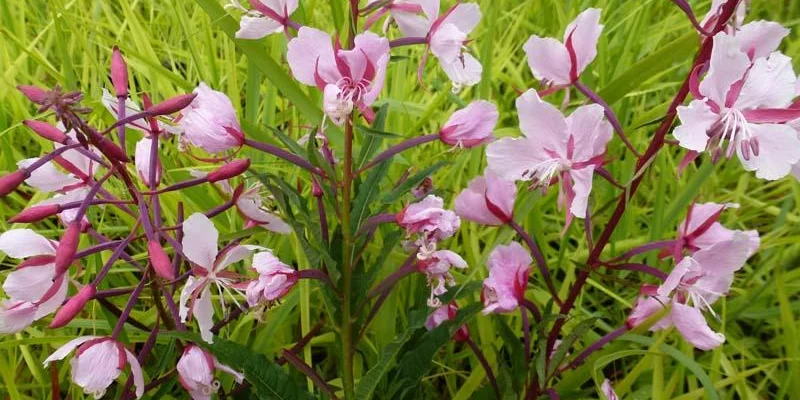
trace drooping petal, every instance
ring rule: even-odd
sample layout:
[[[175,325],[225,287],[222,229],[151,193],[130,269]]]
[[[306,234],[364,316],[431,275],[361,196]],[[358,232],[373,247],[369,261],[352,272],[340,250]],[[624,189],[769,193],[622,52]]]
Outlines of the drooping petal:
[[[197,278],[193,276],[189,276],[181,292],[179,302],[179,314],[182,323],[186,323],[188,319],[190,309],[189,304],[195,291],[204,283],[204,280]]]
[[[138,361],[136,356],[131,352],[125,348],[125,352],[127,359],[127,361],[130,367],[133,378],[134,385],[136,389],[135,392],[137,398],[140,398],[144,393],[145,386],[144,382],[144,378],[141,366]]]
[[[532,259],[529,253],[518,242],[512,242],[506,246],[497,246],[490,255],[487,264],[489,271],[489,277],[484,280],[482,297],[485,306],[482,312],[486,314],[498,312],[510,312],[518,307],[527,283],[527,277],[530,271]]]
[[[480,82],[482,75],[483,69],[481,64],[475,57],[468,53],[462,53],[460,57],[449,63],[442,61],[440,63],[442,69],[454,85],[459,86],[473,86]]]
[[[203,213],[195,213],[185,220],[183,225],[184,237],[182,241],[183,253],[189,260],[206,269],[211,270],[217,255],[218,232],[213,223]]]
[[[570,37],[577,61],[577,74],[580,75],[588,64],[592,62],[597,54],[597,43],[604,26],[599,23],[601,10],[596,8],[588,8],[579,14],[566,28],[564,38],[564,43],[567,43],[568,38]]]
[[[299,29],[297,36],[288,43],[287,60],[294,77],[299,81],[307,85],[316,85],[315,72],[327,83],[334,83],[341,77],[335,65],[333,48],[330,36],[326,33],[320,30],[304,26]]]
[[[40,205],[64,204],[81,201],[85,199],[89,192],[89,188],[84,186],[69,191],[64,194],[58,194],[37,204]],[[77,218],[78,208],[73,208],[67,209],[58,214],[59,218],[64,225],[68,225]],[[82,218],[82,223],[89,225],[88,217],[84,214]]]
[[[588,201],[592,186],[592,181],[594,173],[594,167],[590,166],[582,169],[574,169],[569,171],[572,182],[572,188],[574,195],[572,202],[569,206],[570,213],[578,218],[585,218],[588,205]]]
[[[59,171],[52,162],[48,162],[31,172],[30,177],[25,180],[26,184],[44,192],[52,192],[60,190],[68,186],[79,184],[81,180],[77,179],[71,175]],[[17,164],[19,168],[26,168],[38,160],[38,158],[32,158],[19,161]]]
[[[571,65],[569,53],[565,45],[554,38],[543,38],[534,35],[530,37],[523,47],[526,53],[529,66],[535,78],[540,81],[547,80],[557,85],[565,85],[571,83],[570,74],[570,67]]]
[[[3,300],[0,306],[0,334],[10,334],[19,332],[23,330],[34,322],[36,318],[37,307],[30,302],[17,300]]]
[[[680,146],[693,151],[701,152],[705,150],[709,139],[707,132],[709,129],[719,118],[703,100],[694,100],[687,106],[678,106],[677,111],[681,124],[673,132],[673,136],[679,140]]]
[[[797,79],[792,66],[792,59],[776,51],[766,58],[757,59],[750,70],[734,107],[741,110],[761,108],[784,108],[790,105],[795,95],[795,86]]]
[[[17,269],[9,273],[2,287],[4,292],[13,299],[31,302],[35,302],[41,299],[53,283],[55,276],[55,265],[51,263],[39,266],[33,266]]]
[[[213,357],[202,349],[195,345],[191,344],[185,348],[183,354],[179,360],[176,367],[180,378],[180,382],[184,388],[192,393],[192,397],[196,398],[194,394],[196,392],[200,393],[205,388],[211,388],[214,379],[213,374],[213,365],[209,363]]]
[[[725,341],[724,335],[714,331],[708,326],[707,322],[700,309],[682,304],[677,303],[673,303],[671,313],[670,312],[673,323],[685,340],[692,344],[695,347],[702,350],[710,350],[717,347]]]
[[[276,33],[281,33],[283,30],[283,25],[279,22],[267,17],[257,16],[250,16],[245,14],[241,17],[239,30],[235,33],[235,37],[241,39],[260,39],[268,35]]]
[[[740,45],[737,38],[729,35],[724,32],[720,32],[713,37],[713,46],[708,73],[700,84],[699,87],[700,92],[712,100],[721,107],[725,105],[727,93],[732,85],[743,77],[750,64],[750,60],[746,54],[740,50]]]
[[[486,101],[476,101],[453,113],[440,131],[440,139],[444,142],[450,145],[460,145],[466,147],[473,147],[489,141],[493,139],[492,133],[496,125],[499,115],[497,108],[493,103]]]
[[[71,361],[71,376],[74,383],[84,389],[85,393],[94,395],[95,398],[101,398],[106,390],[121,373],[119,368],[120,362],[120,357],[118,345],[114,340],[104,340],[87,346],[79,356],[75,356]]]
[[[20,259],[34,256],[45,255],[55,255],[56,243],[42,236],[30,229],[13,229],[0,234],[0,250],[10,257]]]
[[[756,252],[760,244],[760,240],[756,231],[735,231],[731,239],[713,245],[706,249],[698,250],[692,257],[702,269],[703,274],[692,284],[702,290],[701,294],[709,305],[729,291],[734,277],[734,273],[743,267],[747,259]]]
[[[638,326],[653,315],[662,310],[670,303],[670,299],[665,297],[645,296],[640,296],[637,300],[626,321],[626,323],[630,328],[634,328]],[[653,325],[650,329],[655,331],[662,329],[671,325],[671,320],[668,312],[657,324]]]
[[[751,154],[748,160],[741,154],[741,146],[736,146],[738,155],[745,169],[749,171],[755,171],[758,178],[769,180],[776,180],[782,178],[790,173],[792,166],[800,160],[800,139],[794,129],[787,125],[779,124],[748,124],[748,128],[759,144],[759,155]]]
[[[691,257],[685,257],[675,266],[662,284],[658,288],[657,295],[666,297],[671,295],[685,277],[690,274],[696,275],[702,271],[701,264]]]
[[[205,84],[201,82],[195,90],[196,96],[189,107],[184,109],[179,123],[183,131],[183,137],[194,146],[198,147],[209,153],[214,154],[233,149],[240,145],[241,138],[230,133],[241,130],[232,101],[223,93],[212,89]]]
[[[736,34],[741,46],[742,51],[751,56],[753,60],[765,57],[777,50],[781,42],[790,32],[790,30],[775,22],[762,20],[748,23],[740,27]]]
[[[193,315],[197,322],[200,333],[203,340],[209,343],[213,343],[213,334],[211,330],[214,324],[213,322],[214,310],[212,302],[210,286],[207,285],[196,299],[192,311]]]

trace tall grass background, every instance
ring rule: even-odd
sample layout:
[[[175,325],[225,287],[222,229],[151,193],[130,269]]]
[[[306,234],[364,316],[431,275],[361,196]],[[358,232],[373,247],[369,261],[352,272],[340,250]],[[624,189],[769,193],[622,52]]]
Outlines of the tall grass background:
[[[656,159],[605,253],[610,256],[647,242],[671,237],[691,201],[736,202],[742,207],[723,214],[723,224],[736,229],[759,229],[763,247],[737,275],[731,294],[716,306],[727,342],[712,352],[696,352],[673,331],[663,332],[616,342],[557,388],[564,393],[590,387],[609,375],[622,397],[638,399],[697,399],[717,395],[723,399],[800,398],[800,268],[800,185],[792,178],[767,183],[744,171],[736,160],[711,166],[706,157],[679,177],[675,174],[684,150],[668,146]],[[84,104],[95,109],[90,119],[103,123],[113,120],[100,105],[101,90],[110,87],[108,68],[112,45],[121,46],[134,80],[134,99],[146,90],[155,100],[192,90],[201,80],[231,97],[251,137],[276,142],[266,127],[277,127],[297,140],[307,132],[321,99],[315,90],[302,87],[312,101],[306,105],[290,101],[281,90],[300,87],[287,80],[270,81],[276,74],[271,59],[288,74],[284,57],[286,41],[280,34],[249,44],[229,39],[232,20],[207,11],[221,9],[217,0],[142,0],[123,1],[79,0],[2,0],[0,12],[0,173],[16,170],[16,161],[49,151],[49,145],[20,125],[23,119],[36,118],[35,109],[13,86],[21,83],[84,91]],[[498,136],[519,135],[513,102],[520,92],[536,85],[520,48],[530,34],[561,37],[564,28],[584,7],[602,7],[605,27],[599,43],[599,54],[582,78],[610,102],[635,146],[643,150],[690,65],[699,40],[685,16],[668,0],[547,1],[543,0],[477,0],[485,14],[469,45],[485,67],[480,85],[452,94],[443,72],[431,61],[421,87],[414,76],[422,49],[408,47],[395,52],[379,103],[389,108],[386,130],[406,138],[435,131],[454,110],[474,99],[490,99],[501,109]],[[47,330],[41,322],[19,334],[0,337],[0,399],[50,399],[51,379],[69,382],[68,362],[45,369],[41,363],[56,346],[77,335],[109,333],[115,317],[92,302],[86,312],[62,329]],[[263,323],[248,315],[224,330],[223,335],[269,356],[294,343],[324,316],[322,298],[315,285],[303,281],[282,304],[267,312]],[[556,208],[556,193],[522,192],[515,215],[542,241],[563,295],[588,255],[582,227],[576,224],[562,236],[564,214]],[[583,344],[622,324],[641,283],[640,276],[600,271],[593,276],[572,317],[598,316],[598,323],[582,340]],[[479,399],[488,394],[484,371],[466,347],[451,343],[434,356],[434,367],[422,381],[425,398]],[[443,160],[449,163],[432,177],[437,192],[449,202],[485,165],[482,149],[456,151],[434,144],[404,154],[392,167],[393,178]],[[423,309],[426,290],[423,278],[417,277],[402,282],[385,303],[359,349],[356,376],[375,363],[381,349],[405,330],[409,308]],[[455,276],[460,284],[486,277],[485,259],[494,246],[512,240],[513,232],[466,223],[448,246],[468,260],[469,269]],[[508,349],[501,333],[505,324],[517,330],[521,323],[517,316],[475,317],[469,324],[476,341],[501,376],[507,376]],[[800,57],[800,2],[788,0],[752,0],[748,20],[777,20],[793,30],[781,48],[789,56]],[[230,211],[214,220],[225,239],[248,234],[250,241],[273,248],[282,259],[295,260],[300,269],[309,267],[298,240],[263,232],[242,232],[238,217]],[[339,0],[302,0],[296,16],[301,23],[332,30],[344,28],[346,2]],[[206,210],[221,202],[223,195],[211,189],[195,189],[164,197],[166,219],[174,220],[178,201],[190,212]],[[335,333],[327,331],[313,340],[300,356],[325,374],[335,368]],[[596,178],[590,209],[595,235],[602,228],[620,191]],[[168,182],[185,179],[196,162],[167,144],[163,158]],[[28,191],[0,200],[0,231],[15,228],[4,221],[27,205],[43,200],[43,195]],[[611,172],[623,183],[630,179],[635,160],[616,138],[610,146]],[[281,174],[294,183],[302,173],[270,157],[250,152],[256,170]],[[112,235],[126,234],[132,222],[97,211],[92,216],[98,231]],[[171,369],[178,351],[162,339],[163,348],[147,362],[148,374]],[[110,273],[105,287],[129,287],[138,282],[133,269],[120,262]],[[148,293],[144,294],[132,316],[150,324],[157,316]],[[89,257],[75,280],[85,283],[93,276],[108,254]],[[396,247],[381,268],[384,276],[401,264],[405,255]],[[166,385],[154,398],[186,397],[174,383]],[[143,343],[147,333],[126,327],[124,342]],[[58,238],[61,228],[54,223],[34,227],[46,236]],[[8,273],[16,263],[0,254],[0,276]],[[668,271],[672,263],[650,256],[645,261]],[[528,296],[546,299],[542,285],[531,285]],[[700,17],[708,10],[709,1],[692,1]],[[375,259],[383,244],[380,238],[369,247]],[[69,388],[71,399],[84,396],[79,388]],[[573,93],[571,105],[583,103],[583,98]],[[142,248],[137,259],[147,257]]]

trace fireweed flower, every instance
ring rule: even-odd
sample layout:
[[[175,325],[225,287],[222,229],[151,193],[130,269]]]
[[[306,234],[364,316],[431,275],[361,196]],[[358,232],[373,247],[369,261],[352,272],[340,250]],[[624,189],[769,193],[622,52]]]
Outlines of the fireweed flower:
[[[15,270],[8,274],[3,285],[3,291],[11,298],[0,304],[0,333],[14,333],[20,331],[35,321],[56,311],[64,301],[67,295],[68,285],[64,275],[60,275],[56,273],[54,261],[58,242],[47,239],[29,229],[13,229],[0,234],[0,251],[15,259],[26,259]]]
[[[241,18],[239,30],[236,32],[235,37],[241,39],[259,39],[272,34],[283,32],[288,24],[289,18],[294,11],[298,8],[298,0],[250,0],[250,4],[256,9],[250,10],[242,6],[238,0],[233,0],[224,8],[236,8],[244,13]]]
[[[419,202],[408,205],[401,212],[396,215],[396,221],[400,227],[406,230],[408,236],[419,235],[419,239],[415,243],[419,248],[419,258],[424,259],[436,250],[436,243],[453,236],[460,226],[460,218],[452,211],[444,209],[444,200],[436,195],[429,195]]]
[[[529,253],[517,242],[512,242],[508,245],[496,247],[490,255],[487,264],[489,275],[483,282],[482,300],[484,304],[483,314],[498,313],[505,313],[513,311],[523,302],[529,274],[531,269],[532,259]]]
[[[742,232],[734,232],[732,239],[714,244],[707,248],[699,250],[684,258],[678,263],[662,285],[656,288],[648,286],[643,287],[643,294],[647,296],[639,298],[627,321],[629,326],[634,327],[667,305],[671,306],[671,311],[650,329],[661,330],[674,325],[683,337],[695,347],[702,350],[710,350],[720,345],[725,339],[723,335],[712,330],[707,323],[702,311],[716,315],[710,305],[729,291],[736,271],[742,268],[747,259],[757,250],[759,243],[749,235]]]
[[[474,101],[464,108],[454,112],[439,132],[440,140],[448,145],[466,148],[470,148],[484,144],[494,139],[493,135],[493,131],[497,123],[499,116],[496,106],[492,103],[485,101]]]
[[[259,277],[248,284],[246,288],[246,297],[249,305],[252,307],[262,303],[270,304],[279,300],[289,293],[297,282],[299,278],[298,272],[282,262],[269,251],[257,253],[253,258],[252,268],[259,274]]]
[[[503,138],[488,145],[487,152],[488,168],[504,179],[533,181],[533,186],[540,186],[544,189],[550,185],[555,177],[560,181],[559,204],[567,208],[567,221],[571,221],[571,216],[585,218],[595,168],[602,164],[607,144],[612,136],[612,127],[604,118],[604,109],[600,106],[595,104],[578,107],[570,116],[565,118],[561,112],[550,104],[541,100],[536,91],[531,89],[517,99],[516,104],[520,121],[520,128],[525,137],[521,138]]]
[[[427,303],[429,307],[439,307],[441,303],[438,297],[447,292],[447,286],[455,286],[455,280],[450,271],[451,268],[466,269],[467,265],[466,261],[456,253],[448,250],[438,250],[429,254],[419,253],[417,267],[420,273],[426,274],[428,284],[431,288],[431,293]]]
[[[689,105],[677,108],[681,124],[672,132],[682,147],[697,152],[708,150],[715,161],[723,156],[730,158],[735,151],[746,171],[755,171],[758,178],[773,180],[781,178],[789,173],[792,165],[800,160],[800,140],[796,131],[786,123],[800,116],[800,110],[788,109],[795,94],[796,77],[789,58],[779,52],[772,52],[769,56],[752,61],[742,49],[739,38],[722,32],[715,35],[708,73],[699,85],[692,88],[695,99]],[[724,149],[725,141],[729,146]]]
[[[461,192],[455,201],[455,211],[461,218],[482,224],[499,226],[511,221],[517,192],[517,188],[515,182],[501,178],[490,169],[486,169],[483,176],[475,178],[469,183],[468,187]]]
[[[244,140],[236,114],[230,99],[223,93],[211,89],[203,82],[194,91],[197,95],[190,105],[182,111],[179,123],[183,131],[182,140],[202,149],[208,153],[215,154],[240,146]]]
[[[678,240],[679,248],[687,249],[690,252],[707,249],[716,244],[731,240],[737,235],[743,235],[748,238],[752,247],[757,248],[759,244],[759,239],[758,232],[754,230],[745,231],[739,230],[733,230],[725,227],[718,221],[721,214],[725,209],[734,208],[738,208],[740,205],[731,203],[727,204],[706,203],[702,204],[696,204],[691,207],[686,219],[679,224],[678,233]]]
[[[189,276],[184,287],[181,292],[179,312],[182,322],[186,322],[190,314],[196,319],[203,339],[212,344],[213,338],[212,331],[214,311],[211,298],[211,286],[215,285],[220,293],[220,301],[224,310],[224,300],[225,294],[229,295],[235,304],[239,305],[235,295],[242,295],[237,283],[239,276],[235,273],[224,270],[230,265],[243,260],[253,252],[264,248],[259,246],[245,245],[235,245],[218,252],[217,247],[219,233],[210,220],[204,215],[200,213],[194,213],[183,223],[184,235],[182,242],[183,253],[193,266],[193,276]]]
[[[606,378],[602,383],[601,388],[601,390],[606,399],[607,400],[619,400],[618,396],[614,390],[611,383],[609,379]]]
[[[323,108],[325,112],[337,125],[341,125],[354,108],[357,108],[368,121],[372,120],[374,113],[370,108],[382,89],[389,59],[389,41],[368,31],[355,37],[355,47],[351,50],[343,50],[338,40],[332,45],[329,34],[313,28],[302,27],[288,45],[287,59],[291,70],[295,78],[302,83],[318,87],[324,93]]]
[[[425,328],[429,331],[433,330],[438,327],[443,323],[456,317],[458,310],[456,303],[449,303],[449,304],[441,306],[429,315],[425,322]],[[464,341],[468,339],[469,335],[468,329],[466,325],[462,325],[456,332],[453,337],[454,340],[459,341]]]
[[[220,386],[220,382],[214,379],[214,374],[215,370],[223,371],[233,376],[237,383],[243,383],[244,375],[221,363],[210,353],[191,343],[185,347],[182,355],[177,364],[177,369],[180,383],[189,393],[193,400],[210,400],[212,395],[217,392]]]
[[[604,27],[599,23],[601,10],[594,8],[589,8],[578,15],[566,28],[563,39],[563,43],[553,38],[544,38],[534,35],[530,37],[523,47],[526,53],[529,65],[535,78],[546,84],[561,85],[568,85],[577,80],[586,67],[593,61],[597,54],[597,41]]]
[[[58,349],[43,362],[46,367],[50,362],[64,359],[70,353],[77,348],[75,355],[71,361],[71,378],[74,383],[82,388],[86,394],[92,395],[96,399],[102,398],[106,393],[107,389],[120,374],[127,364],[130,368],[135,388],[136,397],[141,398],[145,388],[143,374],[139,363],[135,355],[114,339],[110,337],[88,336],[83,336],[70,341]]]
[[[469,53],[464,52],[465,45],[468,41],[468,36],[480,21],[482,15],[479,6],[475,3],[459,3],[433,22],[427,37],[427,43],[432,54],[438,58],[442,68],[453,84],[453,90],[457,92],[464,86],[473,86],[481,80],[482,66],[478,60]]]
[[[398,28],[404,37],[426,37],[434,21],[438,17],[440,5],[440,0],[392,0],[369,18],[367,24],[370,25],[386,13],[390,13],[390,17],[385,21],[384,28],[384,33],[393,19],[396,23]],[[367,4],[368,6],[384,0],[370,0]]]

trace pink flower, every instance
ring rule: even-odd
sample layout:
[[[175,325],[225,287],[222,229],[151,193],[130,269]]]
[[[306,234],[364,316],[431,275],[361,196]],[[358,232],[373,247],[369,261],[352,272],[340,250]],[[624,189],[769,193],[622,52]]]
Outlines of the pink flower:
[[[453,236],[460,226],[460,219],[453,211],[443,209],[443,199],[434,195],[427,195],[422,201],[408,205],[404,210],[397,214],[396,218],[398,225],[405,229],[409,235],[420,233],[427,242],[435,242],[446,239]]]
[[[240,29],[236,32],[235,37],[241,39],[260,39],[266,36],[284,31],[290,16],[298,7],[298,0],[250,0],[250,4],[254,6],[255,10],[249,10],[241,6],[237,0],[231,0],[231,4],[226,7],[236,8],[244,12],[241,18],[240,25]]]
[[[222,252],[217,250],[217,245],[219,233],[210,220],[204,215],[200,213],[194,213],[183,223],[184,235],[182,242],[183,255],[193,264],[193,276],[189,276],[184,287],[181,292],[179,306],[179,313],[183,323],[187,322],[190,312],[197,321],[203,340],[212,343],[213,337],[212,331],[214,311],[211,298],[211,286],[216,285],[220,291],[219,299],[224,309],[224,292],[232,292],[240,294],[236,284],[238,275],[224,270],[230,265],[246,259],[252,252],[265,249],[259,246],[245,245],[237,245],[225,248]],[[238,304],[236,298],[232,295],[233,302]]]
[[[440,140],[448,145],[469,148],[477,146],[488,142],[494,139],[492,132],[497,123],[499,116],[496,106],[492,103],[485,101],[476,101],[471,103],[466,107],[455,112],[451,116],[439,132]]]
[[[274,302],[282,298],[290,292],[299,279],[298,272],[285,264],[272,254],[272,252],[258,252],[254,257],[252,266],[259,274],[258,279],[250,282],[246,289],[246,295],[248,303],[251,307],[263,302],[269,303]]]
[[[438,17],[440,5],[440,0],[395,0],[390,2],[382,9],[369,18],[370,24],[384,15],[387,11],[391,13],[391,18],[387,20],[384,29],[388,28],[388,24],[394,19],[400,31],[404,37],[426,37],[432,25],[434,20]],[[375,3],[383,0],[369,0],[368,5]]]
[[[511,312],[516,309],[523,300],[531,267],[532,259],[529,253],[517,242],[512,242],[506,246],[497,246],[490,255],[488,261],[489,276],[483,282],[482,300],[485,306],[483,310],[483,314]]]
[[[449,79],[453,82],[454,90],[458,90],[464,86],[473,86],[481,80],[482,67],[479,61],[469,53],[463,52],[468,36],[477,25],[482,17],[479,5],[475,3],[458,3],[446,13],[434,21],[428,34],[428,44],[431,51],[439,60],[442,67]]]
[[[564,34],[563,43],[553,38],[542,38],[535,35],[531,36],[523,47],[527,55],[529,65],[536,79],[557,85],[568,85],[577,80],[586,67],[593,61],[597,54],[597,41],[604,27],[599,23],[601,10],[594,8],[589,8],[580,13],[567,27]]]
[[[449,303],[438,308],[432,313],[428,317],[425,322],[425,327],[428,331],[432,331],[446,321],[454,319],[457,316],[458,308],[455,303]],[[466,325],[462,325],[456,332],[453,337],[454,340],[459,341],[466,341],[469,337],[469,332]]]
[[[455,212],[462,218],[482,224],[499,226],[508,223],[512,218],[517,189],[515,182],[501,178],[491,170],[487,169],[482,177],[478,177],[470,181],[468,188],[464,189],[455,201]]]
[[[318,87],[324,94],[324,111],[336,124],[341,125],[346,117],[356,108],[370,121],[374,114],[369,107],[375,100],[382,89],[389,59],[389,41],[368,31],[355,37],[355,47],[351,50],[342,50],[337,40],[333,46],[327,33],[313,28],[303,27],[298,30],[298,36],[289,41],[287,58],[294,77],[302,83]]]
[[[153,140],[148,137],[144,137],[136,144],[134,157],[136,169],[141,179],[146,185],[151,186],[150,178],[151,172],[151,148],[153,144]],[[161,178],[161,165],[159,160],[156,160],[155,182],[151,185],[158,185]]]
[[[35,321],[56,311],[64,301],[67,295],[68,283],[64,276],[56,273],[54,261],[57,242],[49,240],[29,229],[13,229],[0,234],[0,251],[13,258],[20,259],[27,259],[12,272],[8,274],[3,285],[3,290],[11,299],[4,301],[0,311],[0,333],[12,333],[20,331]]]
[[[455,281],[450,271],[451,268],[466,269],[467,265],[466,261],[456,253],[448,250],[439,250],[429,254],[421,253],[419,255],[418,270],[426,275],[431,292],[428,302],[428,307],[438,307],[441,303],[437,297],[447,292],[447,286],[451,286],[455,285]]]
[[[607,400],[619,400],[619,398],[615,392],[611,384],[610,380],[606,378],[603,382],[601,386],[601,390],[606,399]]]
[[[200,148],[209,153],[219,153],[242,145],[243,137],[232,132],[240,132],[240,126],[236,116],[236,113],[230,100],[225,94],[211,89],[203,82],[194,91],[197,95],[190,105],[182,111],[180,126],[183,130],[183,138],[193,145]]]
[[[800,117],[800,110],[788,109],[795,94],[796,77],[789,57],[777,52],[751,62],[750,58],[741,48],[742,44],[738,36],[731,36],[721,31],[715,36],[708,72],[701,83],[692,89],[695,99],[689,105],[677,108],[681,124],[672,132],[682,147],[699,153],[707,149],[715,160],[723,156],[730,158],[735,151],[747,171],[756,171],[756,177],[769,180],[776,180],[788,174],[792,165],[800,160],[800,140],[797,133],[791,126],[784,123]],[[726,140],[729,146],[724,150]]]
[[[533,180],[533,184],[547,188],[554,178],[559,178],[560,184],[559,201],[568,207],[568,221],[571,215],[580,218],[585,218],[595,168],[602,164],[607,144],[612,136],[612,127],[604,118],[604,111],[602,107],[594,104],[579,107],[566,119],[563,114],[550,104],[541,100],[535,90],[527,90],[516,102],[523,138],[503,138],[487,146],[488,167],[499,176],[511,180]]]
[[[177,364],[177,369],[180,383],[189,393],[193,400],[210,400],[212,394],[216,392],[220,386],[220,382],[214,379],[214,371],[219,370],[231,374],[238,383],[243,383],[244,375],[221,363],[210,353],[193,344],[190,344],[185,347],[182,355]]]
[[[752,236],[736,230],[731,239],[713,244],[707,248],[699,250],[679,262],[661,286],[644,292],[651,297],[643,297],[638,300],[628,319],[628,326],[636,326],[666,305],[671,305],[671,311],[650,330],[660,330],[674,325],[683,337],[698,349],[707,350],[717,347],[725,340],[723,335],[712,330],[708,325],[703,315],[704,310],[716,315],[711,307],[714,302],[728,292],[732,284],[735,272],[742,268],[745,262],[758,248],[758,239],[754,242]]]
[[[738,234],[745,235],[750,241],[753,248],[757,248],[759,244],[758,232],[754,230],[745,231],[728,229],[718,222],[720,215],[725,209],[732,208],[739,208],[738,204],[727,204],[706,203],[702,204],[695,204],[690,207],[687,217],[679,226],[678,236],[680,245],[692,252],[709,248],[715,244],[731,240]]]
[[[71,377],[72,381],[83,389],[85,393],[91,395],[96,399],[102,398],[105,394],[107,389],[120,374],[126,365],[130,366],[134,384],[136,397],[139,398],[143,395],[145,387],[142,371],[136,356],[127,349],[120,343],[110,337],[84,336],[70,341],[50,355],[44,362],[45,367],[52,361],[61,360],[77,348],[76,354],[70,362],[72,370]]]

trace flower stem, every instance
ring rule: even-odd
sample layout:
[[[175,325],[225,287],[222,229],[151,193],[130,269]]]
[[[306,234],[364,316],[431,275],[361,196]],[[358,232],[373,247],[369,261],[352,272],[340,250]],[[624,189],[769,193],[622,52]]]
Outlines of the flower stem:
[[[413,147],[439,139],[439,133],[435,134],[431,134],[415,137],[402,142],[389,148],[377,156],[367,164],[360,168],[356,173],[357,175],[397,154],[398,154]]]
[[[346,122],[345,131],[345,146],[344,173],[342,193],[341,219],[343,238],[342,281],[343,308],[341,326],[342,355],[343,359],[343,379],[344,399],[349,400],[354,399],[355,394],[354,387],[354,373],[353,358],[354,352],[352,308],[352,281],[353,267],[352,263],[353,247],[353,241],[351,227],[351,193],[354,174],[352,168],[353,158],[352,154],[353,138],[353,117],[349,116]],[[352,5],[356,7],[354,12],[357,13],[357,1]]]
[[[561,305],[562,303],[558,295],[558,293],[554,285],[545,259],[539,247],[529,234],[514,220],[510,220],[508,223],[518,234],[528,246],[536,262],[538,268],[543,278],[548,289],[556,304]]]
[[[490,364],[481,350],[471,339],[472,338],[467,337],[465,341],[475,355],[478,360],[486,372],[487,378],[490,382],[496,395],[498,400],[502,398],[501,393],[494,374]]]

